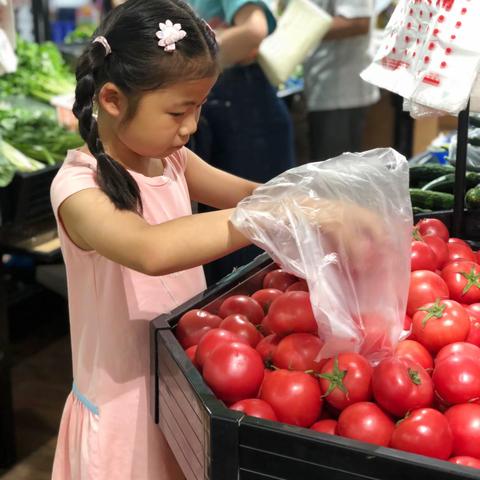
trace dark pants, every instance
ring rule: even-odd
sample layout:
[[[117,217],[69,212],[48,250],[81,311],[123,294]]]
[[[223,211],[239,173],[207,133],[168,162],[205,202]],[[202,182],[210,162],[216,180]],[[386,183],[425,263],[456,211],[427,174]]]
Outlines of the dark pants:
[[[367,110],[367,106],[358,108],[308,112],[308,116],[310,148],[310,157],[312,161],[324,160],[335,157],[345,152],[357,152],[361,150]]]
[[[263,183],[295,165],[293,131],[290,115],[284,102],[277,97],[276,93],[257,64],[244,67],[235,67],[226,70],[215,85],[203,109],[197,134],[193,138],[190,147],[201,157],[213,166],[247,179]],[[260,253],[260,249],[252,246],[229,255],[206,266],[207,282],[211,284],[229,273],[235,268],[247,263]],[[207,207],[199,206],[199,211],[208,211]]]

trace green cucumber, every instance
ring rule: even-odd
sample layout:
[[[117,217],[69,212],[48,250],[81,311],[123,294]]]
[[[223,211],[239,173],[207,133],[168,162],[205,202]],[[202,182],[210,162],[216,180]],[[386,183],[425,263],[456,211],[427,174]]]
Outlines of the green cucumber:
[[[431,191],[426,191],[416,188],[410,188],[410,194],[413,207],[418,207],[426,209],[430,209],[434,211],[444,210],[448,210],[453,208],[454,200],[453,194],[441,192]]]
[[[427,183],[443,175],[455,172],[455,167],[451,165],[429,164],[419,165],[411,166],[409,170],[410,172],[410,185],[413,187],[417,187],[421,184]]]
[[[480,186],[476,187],[475,187],[468,190],[465,197],[465,201],[467,208],[474,210],[480,209]]]
[[[454,193],[455,176],[454,172],[449,174],[443,175],[429,182],[420,188],[423,190],[436,191],[448,193]],[[474,172],[467,172],[465,177],[466,179],[466,188],[468,189],[473,188],[480,184],[480,173]]]

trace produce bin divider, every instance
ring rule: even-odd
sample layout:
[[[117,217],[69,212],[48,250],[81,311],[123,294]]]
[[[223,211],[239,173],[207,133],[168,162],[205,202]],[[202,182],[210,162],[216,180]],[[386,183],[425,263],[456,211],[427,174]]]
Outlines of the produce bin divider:
[[[457,138],[457,146],[455,166],[454,202],[452,225],[452,232],[454,237],[460,237],[464,231],[464,212],[465,204],[466,182],[466,172],[467,154],[468,140],[469,118],[469,105],[468,103],[466,109],[460,112],[458,117]]]

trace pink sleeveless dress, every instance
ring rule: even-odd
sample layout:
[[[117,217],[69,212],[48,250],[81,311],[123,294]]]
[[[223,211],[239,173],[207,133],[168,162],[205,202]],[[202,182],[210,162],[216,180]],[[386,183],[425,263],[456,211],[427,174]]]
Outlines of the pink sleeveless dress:
[[[71,342],[73,362],[73,389],[66,402],[61,422],[52,475],[52,480],[167,480],[184,478],[166,441],[150,415],[149,394],[149,321],[158,315],[169,311],[206,288],[202,267],[158,277],[151,277],[122,266],[96,253],[81,250],[70,240],[58,218],[58,209],[65,199],[82,189],[99,188],[95,181],[96,159],[76,150],[69,152],[51,187],[51,199],[57,221],[62,250],[67,272]],[[146,177],[135,172],[130,172],[138,183],[141,193],[146,221],[151,224],[157,224],[192,213],[188,190],[184,174],[186,163],[186,151],[182,149],[165,159],[164,175],[157,177]]]

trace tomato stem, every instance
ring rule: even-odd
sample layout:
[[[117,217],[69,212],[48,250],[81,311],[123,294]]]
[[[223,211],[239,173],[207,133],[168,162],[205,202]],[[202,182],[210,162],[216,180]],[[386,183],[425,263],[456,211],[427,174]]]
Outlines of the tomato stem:
[[[418,310],[428,312],[422,320],[422,328],[424,328],[428,320],[434,317],[437,318],[442,318],[443,313],[446,308],[446,305],[440,303],[440,298],[437,298],[434,304],[430,307],[419,308]]]
[[[348,400],[349,394],[348,390],[344,384],[343,380],[346,375],[348,370],[340,370],[338,362],[338,356],[334,356],[333,369],[331,373],[327,373],[317,374],[318,377],[326,379],[330,382],[327,391],[321,397],[327,397],[335,388],[339,388],[346,396]]]
[[[462,291],[462,295],[463,295],[469,291],[472,286],[474,286],[478,288],[480,288],[480,274],[476,274],[474,265],[471,269],[472,270],[468,273],[464,272],[457,272],[459,273],[468,281]]]

